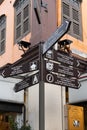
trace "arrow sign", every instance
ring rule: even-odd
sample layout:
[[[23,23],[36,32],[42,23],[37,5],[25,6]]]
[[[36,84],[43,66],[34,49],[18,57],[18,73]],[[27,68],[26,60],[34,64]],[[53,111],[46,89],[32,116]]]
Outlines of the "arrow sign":
[[[16,66],[12,66],[8,68],[7,67],[4,71],[3,69],[2,75],[4,78],[7,77],[16,76],[14,75],[25,73],[34,71],[39,69],[39,61],[37,60],[33,60],[35,61],[28,61],[23,64],[18,65]]]
[[[77,78],[73,77],[64,77],[60,75],[56,76],[55,74],[55,84],[59,84],[59,85],[68,87],[73,88],[79,89],[78,88],[80,87],[80,83],[79,83]]]
[[[68,66],[70,66],[80,69],[84,70],[82,71],[86,70],[87,63],[85,63],[87,62],[78,58],[76,58],[76,57],[62,51],[58,50],[59,51],[53,50],[53,55],[54,55],[52,60],[56,61],[60,63],[65,64]]]
[[[43,45],[43,54],[45,54],[57,41],[66,33],[67,33],[70,27],[71,22],[69,21],[64,21],[63,23],[52,35]]]
[[[26,78],[22,81],[16,84],[14,88],[14,91],[17,92],[18,92],[24,89],[36,84],[39,82],[39,73],[37,73],[35,74],[30,76]]]
[[[59,73],[70,76],[75,77],[77,77],[77,79],[80,75],[80,73],[78,69],[76,68],[74,68],[66,64],[60,63],[62,64],[58,64],[51,61],[45,60],[45,67],[46,71],[51,72]]]
[[[46,73],[44,77],[45,82],[47,82],[53,84],[64,86],[66,87],[78,89],[80,87],[80,83],[79,83],[77,78],[73,77],[68,77],[61,74],[56,73],[58,74],[54,73]]]
[[[74,66],[76,66],[76,68],[83,69],[85,71],[86,70],[87,62],[83,60],[76,58],[74,58]]]

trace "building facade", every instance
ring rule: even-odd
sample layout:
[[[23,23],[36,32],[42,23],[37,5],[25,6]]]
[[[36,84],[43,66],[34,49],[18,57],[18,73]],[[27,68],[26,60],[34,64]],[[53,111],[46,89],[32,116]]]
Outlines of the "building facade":
[[[71,21],[71,25],[69,30],[67,34],[66,34],[60,39],[68,39],[74,42],[70,45],[70,50],[75,54],[79,55],[82,57],[87,58],[87,43],[86,45],[87,39],[86,23],[87,13],[86,15],[87,10],[85,6],[87,2],[85,1],[87,0],[82,1],[74,0],[54,0],[56,1],[50,0],[15,0],[9,0],[11,1],[2,0],[0,4],[0,68],[1,71],[4,66],[9,66],[9,65],[14,63],[20,59],[22,55],[26,52],[27,48],[22,48],[20,45],[21,41],[26,41],[24,42],[30,43],[30,48],[36,45],[40,42],[43,42],[47,40],[58,27],[62,24],[64,20],[68,20]],[[44,93],[43,93],[44,97],[41,98],[41,96],[40,92],[42,92],[40,88],[40,83],[31,87],[26,90],[26,95],[24,90],[21,91],[17,93],[15,93],[13,89],[16,83],[20,82],[22,80],[21,79],[13,77],[4,78],[0,75],[0,103],[3,107],[0,110],[2,112],[6,105],[9,106],[8,112],[5,108],[4,113],[5,118],[10,113],[18,120],[20,125],[23,119],[24,111],[22,111],[26,105],[26,120],[28,120],[31,125],[32,128],[38,130],[44,130],[53,129],[58,130],[56,129],[64,130],[65,126],[64,121],[65,123],[64,114],[64,106],[65,104],[70,102],[71,101],[66,101],[66,94],[69,90],[65,88],[67,87],[62,87],[58,85],[53,85],[48,83],[44,83]],[[12,106],[15,106],[14,107],[16,111],[14,111]],[[44,103],[39,104],[42,100]],[[16,105],[17,107],[18,105],[17,110],[16,109]]]

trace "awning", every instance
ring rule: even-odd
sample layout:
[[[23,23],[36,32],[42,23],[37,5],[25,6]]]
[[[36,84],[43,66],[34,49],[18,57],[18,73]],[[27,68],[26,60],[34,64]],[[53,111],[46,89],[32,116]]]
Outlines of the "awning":
[[[24,104],[14,103],[2,101],[0,101],[0,111],[7,112],[11,112],[22,113],[22,109],[24,106]]]

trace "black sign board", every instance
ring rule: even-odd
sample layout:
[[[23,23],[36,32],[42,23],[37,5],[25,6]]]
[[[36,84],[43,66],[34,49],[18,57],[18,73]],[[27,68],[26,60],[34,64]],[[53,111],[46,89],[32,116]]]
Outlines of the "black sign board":
[[[36,84],[39,82],[39,73],[37,73],[35,74],[30,76],[26,78],[22,81],[16,84],[14,88],[14,91],[17,92],[18,92],[24,89]]]
[[[59,73],[70,76],[79,78],[80,74],[80,71],[76,68],[73,67],[66,64],[60,63],[62,64],[58,64],[54,62],[47,60],[43,61],[45,62],[45,67],[46,71],[50,72],[51,71],[56,72],[54,73]]]
[[[65,64],[67,66],[71,66],[75,68],[82,69],[83,71],[86,70],[86,65],[87,65],[86,61],[82,60],[67,53],[59,50],[49,50],[45,55],[46,58],[54,61],[60,63]]]
[[[43,54],[44,54],[57,42],[64,34],[68,32],[71,22],[67,21],[64,21],[63,23],[53,34],[43,45]]]
[[[49,83],[63,86],[77,89],[80,87],[80,83],[79,83],[77,78],[73,77],[69,77],[61,74],[59,73],[57,73],[57,74],[53,72],[54,73],[46,73],[44,77],[45,79],[44,78],[45,82]]]
[[[86,61],[84,61],[80,59],[68,54],[69,53],[65,53],[62,51],[58,51],[54,50],[54,55],[55,59],[54,60],[58,62],[62,62],[64,64],[68,64],[66,65],[72,66],[76,68],[80,67],[78,68],[82,69],[85,69],[86,65]]]
[[[71,55],[65,52],[57,50],[51,49],[52,50],[48,50],[44,56],[44,68],[45,72],[44,76],[44,80],[49,83],[61,85],[67,87],[75,88],[79,88],[80,85],[79,84],[78,79],[82,73],[84,73],[86,69],[86,63],[87,65],[86,61],[82,60]]]
[[[15,76],[16,75],[25,73],[34,71],[39,69],[39,61],[37,60],[33,60],[35,61],[28,61],[22,64],[15,66],[7,68],[2,72],[2,76],[4,77],[8,77]]]

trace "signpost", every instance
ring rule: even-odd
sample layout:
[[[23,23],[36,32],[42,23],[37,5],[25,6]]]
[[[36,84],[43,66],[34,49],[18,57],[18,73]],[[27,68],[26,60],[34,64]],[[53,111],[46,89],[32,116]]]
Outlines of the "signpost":
[[[34,60],[32,61],[28,61],[22,64],[15,66],[12,67],[12,66],[8,68],[6,68],[2,73],[3,78],[4,77],[8,77],[15,76],[19,74],[21,74],[34,71],[39,69],[39,61],[38,60]]]
[[[79,78],[80,74],[80,71],[76,68],[73,67],[66,64],[61,63],[59,64],[55,63],[51,61],[52,62],[45,60],[44,63],[45,61],[46,71],[50,72],[51,71],[52,71],[56,73],[59,73],[64,74],[70,76]]]
[[[69,54],[65,52],[57,50],[51,49],[52,50],[48,50],[44,56],[44,68],[45,72],[44,77],[45,82],[48,82],[49,83],[61,85],[67,87],[75,88],[79,88],[80,86],[79,81],[78,83],[78,79],[82,73],[86,70],[86,61],[84,61]]]
[[[62,51],[57,50],[59,51],[54,50],[53,54],[54,52],[54,58],[55,56],[54,60],[58,62],[61,62],[70,66],[72,66],[76,68],[80,67],[78,68],[83,69],[85,69],[86,62],[69,54]]]
[[[32,86],[38,83],[39,81],[39,73],[37,73],[35,74],[30,76],[26,78],[22,81],[18,83],[15,84],[14,91],[17,92],[21,91],[22,90]]]
[[[66,34],[69,29],[71,22],[69,21],[64,21],[62,25],[59,27],[58,28],[52,35],[43,45],[43,54],[44,54],[57,42],[60,38],[64,36],[65,32]]]
[[[87,65],[86,61],[80,59],[65,52],[58,50],[50,50],[45,54],[45,58],[50,59],[48,60],[52,60],[59,63],[66,64],[67,66],[71,66],[76,68],[84,70],[82,69],[86,69],[86,65]]]
[[[52,46],[68,31],[70,26],[71,22],[67,21],[64,21],[63,23],[53,34],[44,44],[41,44],[37,46],[30,48],[29,52],[24,55],[20,60],[2,71],[2,76],[5,77],[10,77],[26,73],[30,73],[34,71],[38,70],[39,72],[38,74],[34,74],[32,73],[32,75],[26,78],[22,81],[16,84],[14,88],[15,92],[21,91],[22,90],[35,84],[39,82],[44,83],[42,82],[46,82],[50,83],[67,87],[75,88],[79,88],[80,86],[78,79],[81,73],[85,71],[86,69],[86,62],[67,53],[63,51],[52,49]]]
[[[69,77],[61,74],[60,73],[56,73],[52,72],[54,73],[46,73],[44,77],[45,79],[44,78],[45,82],[49,83],[63,86],[72,88],[77,89],[80,87],[80,83],[79,83],[77,78],[73,77]]]

